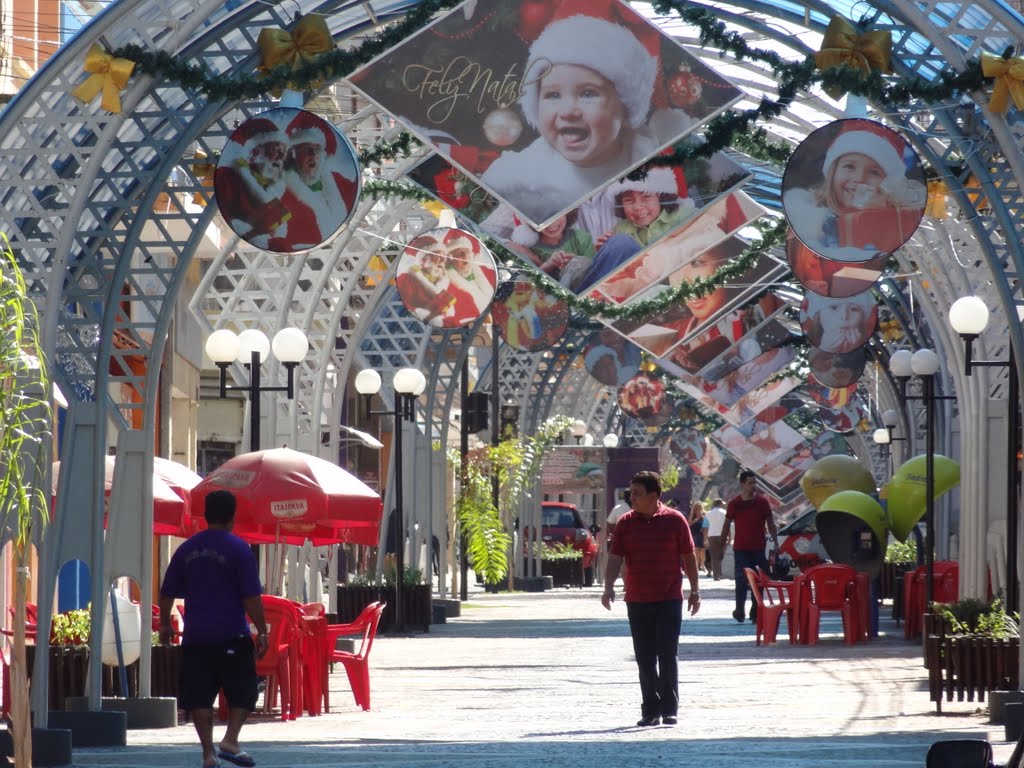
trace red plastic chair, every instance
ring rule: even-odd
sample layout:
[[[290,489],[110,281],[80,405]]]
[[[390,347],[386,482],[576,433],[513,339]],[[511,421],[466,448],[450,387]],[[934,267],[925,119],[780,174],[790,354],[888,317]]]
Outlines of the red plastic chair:
[[[847,644],[854,644],[862,635],[860,624],[860,610],[856,586],[857,571],[849,566],[837,564],[822,564],[811,568],[804,572],[800,589],[801,601],[800,612],[802,625],[801,642],[816,644],[819,637],[821,613],[825,611],[838,611],[842,617],[844,640]]]
[[[755,644],[760,645],[763,639],[765,644],[775,644],[782,617],[786,616],[790,643],[794,645],[797,641],[796,623],[794,612],[795,605],[790,598],[792,583],[771,581],[752,568],[743,568],[758,606],[756,624]]]
[[[290,601],[275,596],[263,595],[262,600],[269,636],[267,653],[255,663],[257,674],[268,677],[264,697],[264,711],[269,711],[279,696],[282,720],[295,720],[302,708],[301,666],[299,662],[301,651],[301,633],[298,607]]]
[[[387,603],[379,602],[367,605],[354,622],[345,624],[327,625],[327,650],[331,661],[344,663],[355,701],[364,710],[370,710],[371,698],[368,659],[382,614]],[[359,650],[354,653],[335,650],[337,637],[362,633],[362,640]]]
[[[303,650],[301,662],[302,666],[303,682],[304,707],[312,717],[329,710],[329,673],[327,653],[327,624],[325,607],[320,603],[312,603],[299,606],[301,617],[300,624],[303,634]]]

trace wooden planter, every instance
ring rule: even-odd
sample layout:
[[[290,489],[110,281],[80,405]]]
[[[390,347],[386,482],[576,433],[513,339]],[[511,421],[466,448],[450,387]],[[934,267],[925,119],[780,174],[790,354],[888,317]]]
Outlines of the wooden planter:
[[[49,710],[64,711],[66,698],[87,696],[86,681],[89,663],[90,649],[86,646],[53,646],[49,648],[50,655],[49,678]],[[181,650],[179,646],[154,646],[152,650],[151,673],[151,694],[156,697],[177,697]],[[103,666],[102,695],[108,697],[125,696],[138,697],[138,681],[139,661],[126,667],[128,692],[120,691],[120,676],[117,667]],[[29,644],[26,648],[26,661],[30,677],[33,666],[36,646]]]
[[[936,712],[941,712],[942,700],[953,701],[955,693],[957,701],[984,701],[987,694],[994,690],[1017,690],[1019,678],[1019,638],[1000,639],[974,635],[952,635],[928,633],[925,645],[925,665],[928,672],[930,700],[936,703]],[[926,628],[931,615],[925,614]]]
[[[395,624],[395,586],[387,587],[375,585],[358,586],[348,585],[339,585],[337,589],[337,622],[342,623],[352,622],[369,603],[383,600],[388,604],[381,617],[378,632],[388,632]],[[405,628],[420,628],[427,633],[432,622],[432,594],[431,585],[422,584],[402,587],[402,606]]]
[[[582,588],[584,581],[583,558],[562,558],[560,559],[545,559],[541,561],[541,574],[547,576],[552,576],[553,586],[573,587]]]

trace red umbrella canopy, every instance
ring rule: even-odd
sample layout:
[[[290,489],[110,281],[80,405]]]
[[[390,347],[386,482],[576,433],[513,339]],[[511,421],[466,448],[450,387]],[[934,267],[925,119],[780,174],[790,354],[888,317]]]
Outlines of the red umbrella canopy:
[[[200,528],[205,528],[202,512],[207,494],[217,490],[228,490],[236,496],[237,504],[234,533],[249,541],[301,544],[308,539],[315,545],[346,542],[369,545],[378,544],[382,507],[380,495],[346,471],[326,460],[286,448],[278,448],[234,456],[212,472],[191,491],[192,509]]]
[[[154,535],[162,535],[189,536],[194,525],[189,513],[190,504],[189,491],[202,480],[201,476],[181,464],[155,456],[154,461],[153,494],[154,500]],[[108,454],[105,459],[104,485],[106,497],[109,498],[112,486],[116,456]],[[52,483],[53,494],[56,498],[61,462],[53,462]]]

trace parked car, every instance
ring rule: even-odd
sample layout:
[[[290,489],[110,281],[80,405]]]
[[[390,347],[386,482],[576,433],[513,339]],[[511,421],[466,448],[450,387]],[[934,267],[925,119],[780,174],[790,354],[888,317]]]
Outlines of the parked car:
[[[544,501],[542,505],[542,528],[541,539],[546,545],[568,544],[583,553],[584,585],[591,586],[594,582],[594,565],[598,551],[597,541],[585,525],[576,505],[564,502]]]

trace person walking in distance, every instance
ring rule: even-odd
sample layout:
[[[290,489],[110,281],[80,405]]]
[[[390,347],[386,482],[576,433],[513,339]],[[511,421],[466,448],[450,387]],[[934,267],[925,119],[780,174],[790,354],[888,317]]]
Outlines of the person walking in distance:
[[[214,491],[205,498],[205,516],[208,528],[190,538],[175,551],[167,568],[160,591],[160,642],[168,645],[173,636],[170,620],[176,597],[185,599],[185,615],[179,688],[179,705],[190,713],[202,747],[202,764],[205,768],[220,765],[218,758],[239,766],[252,767],[256,761],[239,747],[239,733],[250,712],[255,709],[257,698],[256,658],[262,657],[268,649],[268,632],[261,599],[262,590],[255,558],[249,545],[231,533],[235,518],[236,498],[230,491]],[[216,749],[213,742],[214,700],[222,688],[229,704],[227,731]],[[254,641],[247,617],[252,620],[257,632]]]
[[[616,525],[605,575],[605,587],[601,600],[604,607],[609,610],[615,598],[614,584],[624,562],[629,572],[625,590],[625,599],[642,695],[640,726],[676,725],[678,710],[678,677],[677,662],[678,640],[682,615],[682,576],[684,571],[689,582],[688,606],[691,616],[700,609],[697,567],[693,543],[686,517],[660,502],[662,489],[660,477],[656,472],[642,471],[632,477],[629,490],[632,508],[621,517]]]
[[[713,578],[716,582],[721,579],[722,565],[725,551],[728,541],[723,534],[726,520],[726,505],[724,499],[716,498],[707,514],[709,526],[707,530],[708,536],[708,554],[712,571]]]
[[[743,568],[767,568],[768,561],[765,552],[765,530],[771,535],[774,549],[778,551],[778,535],[771,509],[766,498],[757,492],[757,480],[754,472],[746,470],[739,474],[741,492],[728,502],[724,532],[725,541],[730,538],[731,526],[735,523],[736,531],[733,538],[735,577],[735,609],[732,616],[741,624],[744,619],[748,583]],[[755,621],[757,613],[756,596],[751,595],[750,620]]]

